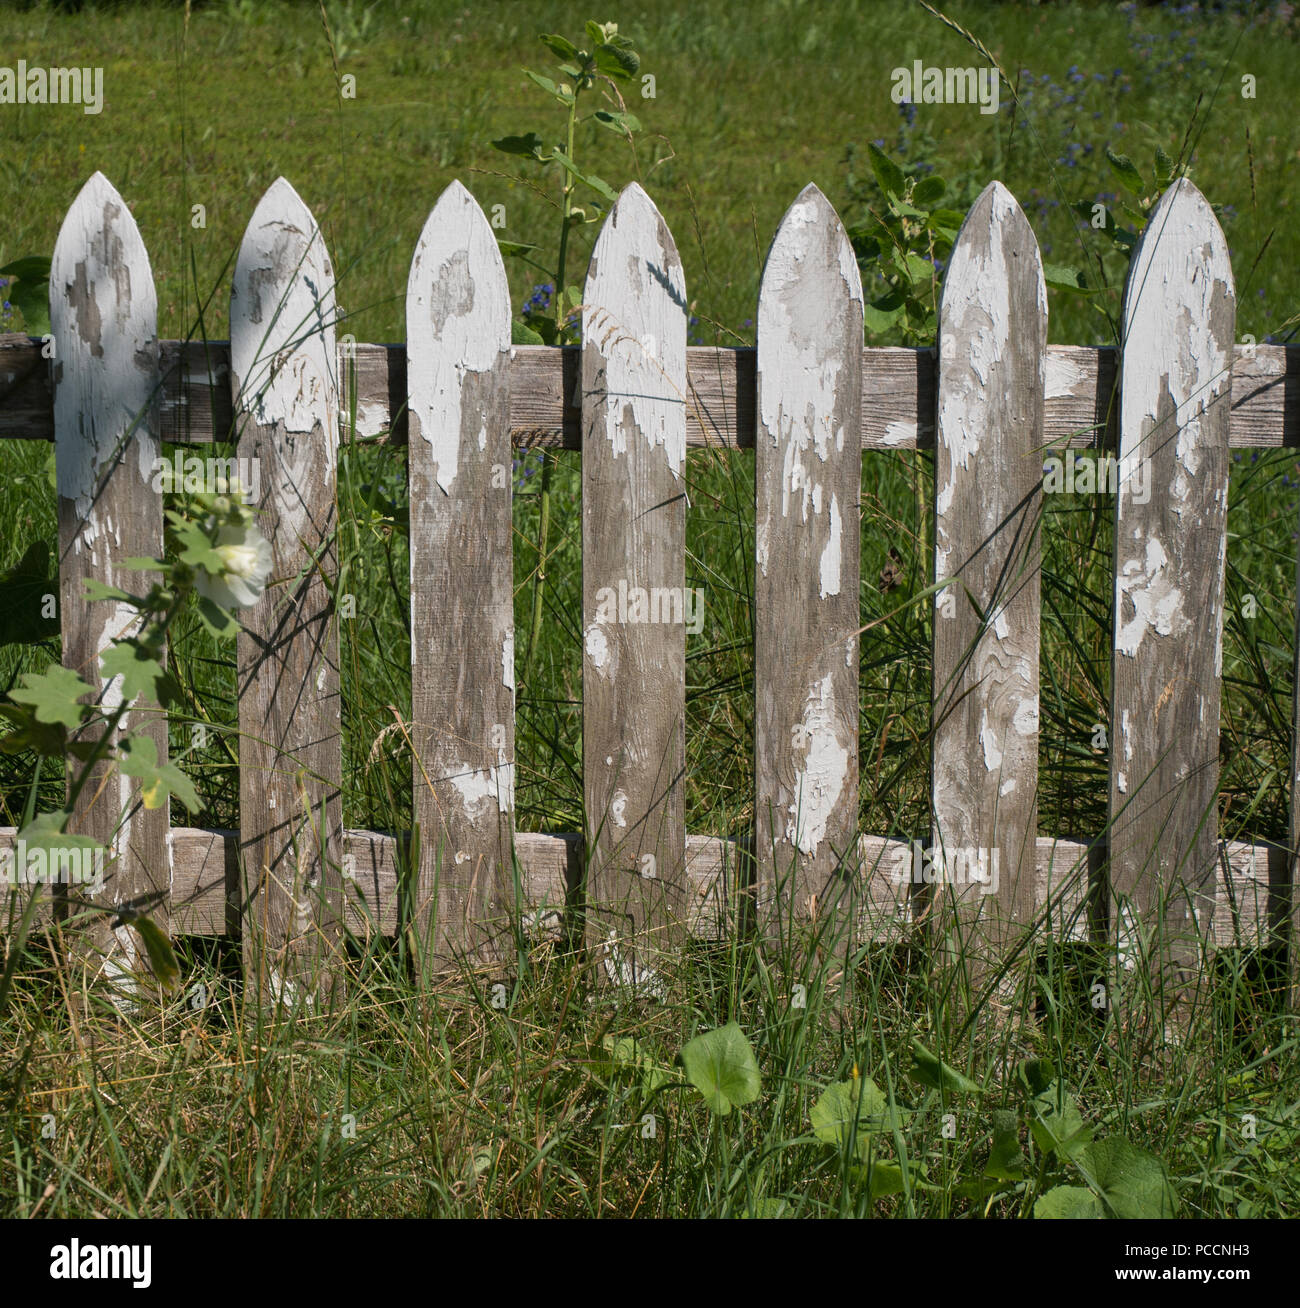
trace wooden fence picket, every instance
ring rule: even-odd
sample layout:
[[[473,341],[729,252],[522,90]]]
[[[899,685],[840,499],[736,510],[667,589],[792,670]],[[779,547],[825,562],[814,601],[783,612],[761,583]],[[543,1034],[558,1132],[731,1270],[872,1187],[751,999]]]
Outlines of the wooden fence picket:
[[[756,858],[758,929],[774,945],[812,929],[826,945],[842,947],[854,939],[843,918],[858,902],[851,892],[858,877],[860,534],[863,295],[858,267],[845,230],[827,198],[812,184],[802,191],[782,220],[765,264],[758,306],[758,436],[756,448],[755,694]]]
[[[258,602],[238,614],[243,625],[237,643],[241,853],[244,871],[244,974],[266,998],[292,1005],[324,999],[335,976],[330,967],[339,945],[342,919],[341,738],[338,633],[331,590],[337,576],[337,501],[338,390],[333,269],[321,234],[306,205],[282,177],[264,194],[245,232],[234,274],[231,299],[231,381],[240,459],[252,460],[260,481],[259,524],[274,553],[271,582]]]
[[[1019,205],[1003,185],[995,181],[981,193],[962,226],[949,261],[940,304],[935,493],[935,582],[934,624],[932,805],[934,882],[939,924],[955,938],[970,984],[980,984],[1034,917],[1039,709],[1040,537],[1047,312],[1046,291],[1037,241]]]
[[[435,957],[443,963],[467,954],[498,960],[513,950],[512,846],[514,795],[514,655],[512,541],[512,452],[509,431],[511,307],[505,271],[492,229],[469,191],[455,181],[443,193],[424,226],[411,266],[407,296],[412,706],[414,817],[420,832],[415,918],[423,942],[436,906]]]
[[[120,194],[98,171],[84,185],[65,218],[54,251],[49,282],[51,329],[54,344],[53,391],[59,530],[60,611],[64,664],[102,692],[97,702],[107,712],[121,703],[121,679],[103,679],[98,656],[113,640],[140,632],[135,610],[124,603],[86,600],[84,582],[92,579],[138,595],[158,578],[123,566],[128,558],[161,558],[163,549],[162,500],[153,486],[154,462],[159,456],[157,397],[160,385],[156,295],[148,256],[135,222]],[[152,918],[165,930],[170,916],[167,806],[144,808],[139,782],[100,765],[82,792],[68,829],[94,838],[108,850],[102,893],[78,895],[106,906],[147,899]],[[133,930],[97,913],[81,937],[86,964],[107,983],[130,989],[124,975],[146,967]],[[159,764],[167,762],[167,718],[143,698],[122,721],[121,731],[153,740]]]
[[[1225,239],[1212,210],[1192,183],[1183,178],[1170,187],[1153,210],[1133,258],[1125,294],[1120,416],[1120,483],[1116,506],[1110,812],[1111,927],[1121,973],[1150,964],[1160,996],[1172,1010],[1193,998],[1211,921],[1219,863],[1217,800],[1230,408],[1236,292]]]
[[[584,294],[582,364],[583,440],[583,764],[588,850],[585,929],[601,978],[652,993],[658,986],[656,955],[674,948],[685,932],[687,886],[684,807],[685,709],[686,296],[682,267],[672,235],[648,195],[634,182],[622,192],[606,219],[593,252]]]

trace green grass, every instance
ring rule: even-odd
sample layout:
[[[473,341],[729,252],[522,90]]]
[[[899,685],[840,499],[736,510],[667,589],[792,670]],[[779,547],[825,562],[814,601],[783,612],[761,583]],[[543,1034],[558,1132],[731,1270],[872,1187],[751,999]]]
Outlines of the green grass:
[[[373,944],[357,958],[347,1007],[333,1016],[273,1026],[240,1009],[229,957],[210,943],[188,942],[186,997],[201,980],[214,1003],[85,1026],[37,940],[0,1027],[0,1096],[11,1136],[0,1150],[0,1212],[36,1214],[737,1214],[772,1199],[801,1214],[975,1214],[984,1208],[957,1188],[981,1167],[1010,1064],[1031,1054],[1053,1060],[1092,1120],[1159,1153],[1177,1182],[1184,1213],[1295,1213],[1296,1030],[1278,1015],[1267,958],[1228,950],[1202,1027],[1182,1047],[1161,1050],[1121,1023],[1094,1022],[1075,951],[1042,939],[1036,1026],[1017,1035],[984,1022],[966,1031],[923,947],[866,949],[847,979],[764,964],[738,943],[691,946],[658,1007],[591,999],[576,961],[542,944],[522,953],[504,1013],[460,978],[430,996],[412,986],[401,948]],[[921,105],[910,128],[888,95],[894,65],[978,63],[970,45],[915,4],[645,3],[627,15],[566,5],[333,4],[334,54],[313,4],[196,4],[186,29],[181,5],[2,6],[8,61],[105,66],[105,113],[1,106],[0,261],[51,251],[61,218],[86,175],[100,168],[129,201],[153,260],[162,336],[226,337],[230,263],[257,198],[279,173],[291,179],[322,225],[334,259],[347,328],[360,340],[402,340],[407,264],[428,210],[453,176],[507,215],[507,239],[552,242],[555,205],[507,176],[492,138],[533,129],[559,134],[519,67],[548,65],[538,31],[576,32],[585,18],[618,18],[657,79],[656,98],[631,105],[647,127],[635,156],[611,135],[584,128],[580,158],[612,182],[642,179],[676,235],[700,342],[750,345],[762,258],[782,213],[806,181],[816,180],[849,223],[864,217],[864,145],[878,138],[907,163],[931,163],[966,200],[995,175],[1021,200],[1049,261],[1084,263],[1067,205],[1115,190],[1101,155],[1107,144],[1147,165],[1156,143],[1177,155],[1198,101],[1193,177],[1222,212],[1239,292],[1238,334],[1266,338],[1297,310],[1295,135],[1288,87],[1294,32],[1280,18],[1087,5],[954,5],[946,11],[1022,79],[1016,118]],[[861,825],[908,840],[928,830],[930,647],[928,569],[929,456],[877,453],[863,457]],[[1232,839],[1286,840],[1297,511],[1293,454],[1245,455],[1232,467],[1220,829]],[[346,824],[385,830],[409,827],[411,768],[394,716],[410,715],[404,454],[349,445],[340,463],[342,590],[357,595],[357,619],[342,623]],[[706,630],[687,644],[688,830],[734,836],[752,821],[753,456],[690,454],[687,583],[706,591]],[[1107,759],[1093,737],[1108,720],[1111,578],[1109,498],[1051,496],[1044,527],[1040,830],[1085,839],[1105,828]],[[581,831],[580,480],[576,455],[556,455],[543,641],[518,701],[518,825],[527,830]],[[626,1077],[606,1074],[589,1052],[606,1034],[634,1035],[666,1062],[693,1034],[735,1018],[752,1037],[764,1078],[762,1099],[725,1120],[675,1090],[646,1107]],[[831,1150],[807,1141],[810,1104],[856,1064],[914,1116],[884,1153],[922,1163],[935,1189],[872,1202]],[[192,719],[222,728],[185,761],[204,799],[203,825],[235,826],[238,814],[233,653],[185,617],[173,636],[173,664],[190,701],[173,725],[173,751],[190,749]],[[48,447],[0,442],[1,567],[57,533]],[[989,1088],[949,1142],[907,1066],[913,1035]],[[1122,268],[1111,259],[1101,269],[1111,289],[1092,303],[1051,294],[1051,341],[1113,344]],[[527,631],[539,517],[535,475],[516,494],[516,627]],[[33,777],[31,758],[0,757],[0,822],[14,824]],[[49,643],[0,648],[0,688],[59,654]],[[359,80],[356,101],[338,101],[334,57]],[[541,278],[511,263],[516,306]],[[902,562],[899,586],[877,582],[894,548]],[[581,275],[594,232],[585,230],[569,260]],[[654,1141],[627,1126],[654,1111]],[[1257,76],[1257,99],[1240,98],[1241,73]],[[792,1008],[790,987],[802,977],[809,1004]],[[1242,1113],[1257,1115],[1258,1139],[1243,1138]],[[47,769],[41,798],[60,794]]]

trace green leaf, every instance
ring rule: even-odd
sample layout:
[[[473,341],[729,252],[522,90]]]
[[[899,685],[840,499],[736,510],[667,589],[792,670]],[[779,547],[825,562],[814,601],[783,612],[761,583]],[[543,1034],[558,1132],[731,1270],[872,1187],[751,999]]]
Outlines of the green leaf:
[[[121,747],[123,755],[119,767],[123,774],[140,780],[142,800],[146,809],[153,810],[163,807],[169,794],[175,794],[191,812],[197,812],[201,805],[191,780],[173,764],[167,763],[159,766],[155,742],[148,736],[134,736],[123,741]]]
[[[861,1136],[888,1128],[890,1124],[887,1102],[884,1095],[870,1078],[856,1077],[847,1081],[829,1085],[811,1110],[810,1118],[814,1134],[822,1142],[844,1148]]]
[[[867,148],[871,166],[877,181],[886,194],[896,197],[902,197],[905,188],[904,176],[900,168],[873,144],[869,143]]]
[[[1041,1094],[1055,1082],[1055,1066],[1047,1059],[1026,1059],[1020,1063],[1017,1069],[1017,1079],[1031,1097]]]
[[[617,196],[610,186],[601,179],[593,175],[584,174],[564,151],[556,147],[551,157],[556,162],[575,178],[597,192],[612,203],[616,202]]]
[[[1093,294],[1093,289],[1088,286],[1083,271],[1069,266],[1056,264],[1043,264],[1044,281],[1050,287],[1076,293]]]
[[[0,575],[0,646],[12,644],[30,644],[59,635],[60,623],[57,615],[48,617],[43,616],[46,595],[59,596],[59,578],[49,576],[49,548],[43,540],[32,544],[16,564]]]
[[[864,323],[867,330],[874,334],[886,332],[898,321],[905,311],[905,300],[900,292],[894,291],[864,307]]]
[[[915,1061],[912,1073],[914,1078],[930,1088],[942,1089],[954,1094],[983,1094],[982,1087],[947,1065],[923,1047],[918,1040],[912,1039],[911,1044]]]
[[[38,722],[31,707],[7,704],[0,706],[0,715],[13,724],[13,729],[0,739],[0,752],[10,755],[20,754],[30,749],[43,757],[62,758],[68,750],[66,728],[60,723],[51,724]]]
[[[750,1042],[737,1024],[733,1022],[723,1027],[697,1036],[682,1049],[679,1056],[689,1080],[702,1095],[709,1110],[721,1116],[727,1116],[733,1108],[751,1102],[758,1097],[761,1089],[761,1077]]]
[[[543,345],[545,342],[539,333],[519,319],[513,319],[512,324],[512,344],[517,345],[521,344],[528,345]]]
[[[122,693],[125,700],[133,700],[142,693],[159,704],[165,706],[177,699],[178,689],[172,677],[157,659],[150,655],[137,639],[116,641],[101,655],[101,670],[106,679],[123,676]]]
[[[1148,188],[1140,172],[1128,157],[1117,153],[1107,146],[1105,150],[1105,156],[1112,170],[1125,188],[1135,195],[1141,197]]]
[[[52,664],[45,672],[38,674],[24,673],[24,686],[12,691],[11,698],[16,702],[32,706],[37,721],[50,724],[61,724],[69,729],[78,727],[88,712],[88,707],[77,702],[81,695],[92,693],[94,689],[73,672],[57,664]]]
[[[1056,1082],[1049,1089],[1031,1099],[1030,1129],[1037,1146],[1044,1154],[1058,1154],[1067,1159],[1076,1157],[1092,1138],[1095,1132],[1093,1127],[1084,1123],[1074,1098]]]
[[[1117,1135],[1088,1143],[1075,1160],[1080,1169],[1097,1189],[1115,1217],[1122,1219],[1176,1218],[1178,1209],[1177,1197],[1158,1158]]]
[[[528,69],[524,69],[525,75],[537,85],[562,104],[572,104],[574,97],[574,93],[569,87],[556,84],[552,79]]]
[[[910,197],[913,204],[929,210],[946,193],[946,182],[940,177],[932,175],[924,178],[915,183]]]
[[[576,58],[579,53],[576,47],[560,34],[540,34],[539,39],[554,55],[563,60],[570,60]]]
[[[1000,1108],[993,1113],[993,1144],[985,1171],[986,1176],[1005,1181],[1017,1181],[1023,1178],[1027,1159],[1019,1140],[1019,1120],[1015,1112]]]
[[[931,264],[919,255],[911,251],[904,252],[894,249],[892,257],[893,263],[908,282],[914,285],[930,282],[935,274],[935,269]]]
[[[902,1169],[898,1165],[885,1162],[875,1162],[870,1167],[867,1178],[870,1197],[874,1199],[887,1197],[904,1192],[904,1183]]]
[[[170,939],[149,916],[133,916],[128,919],[130,925],[140,936],[145,947],[151,970],[163,991],[169,993],[174,990],[179,980],[180,970]]]
[[[627,80],[636,74],[640,66],[639,56],[630,47],[630,43],[625,44],[621,41],[605,43],[598,46],[595,53],[595,61],[598,71],[604,75],[616,80]]]
[[[1099,1200],[1089,1189],[1061,1184],[1048,1191],[1036,1200],[1033,1209],[1035,1219],[1102,1219],[1106,1215]]]
[[[597,122],[613,131],[621,136],[641,130],[641,124],[634,114],[627,112],[618,113],[605,110],[596,110],[593,116]]]
[[[643,1092],[649,1094],[673,1082],[673,1075],[647,1049],[643,1044],[630,1037],[615,1037],[607,1034],[603,1039],[597,1059],[608,1071],[627,1070],[639,1075]]]
[[[791,1210],[787,1200],[765,1196],[754,1203],[752,1211],[748,1209],[740,1216],[744,1218],[778,1219],[786,1216]]]
[[[14,261],[0,268],[0,275],[16,279],[5,291],[5,297],[21,311],[27,331],[33,335],[46,335],[50,330],[48,307],[48,282],[52,260],[43,256],[28,256]]]
[[[538,250],[542,247],[537,245],[498,239],[498,245],[503,256],[521,256]]]
[[[236,636],[241,629],[240,623],[228,611],[206,596],[197,596],[197,607],[201,622],[208,632],[218,638],[227,638]]]
[[[530,132],[526,135],[510,135],[490,141],[493,147],[505,153],[530,157],[541,160],[544,141],[535,133]]]
[[[1161,186],[1166,186],[1172,181],[1174,169],[1174,162],[1162,148],[1157,145],[1154,156],[1156,179]]]
[[[106,584],[96,578],[86,578],[83,583],[84,587],[84,598],[88,601],[95,602],[104,600],[129,603],[138,610],[146,605],[143,597],[134,596],[117,587]]]
[[[103,851],[103,846],[91,837],[81,834],[69,833],[64,829],[72,814],[65,810],[52,810],[36,815],[33,820],[19,831],[17,838],[23,841],[28,850],[41,849],[50,854],[68,850]]]

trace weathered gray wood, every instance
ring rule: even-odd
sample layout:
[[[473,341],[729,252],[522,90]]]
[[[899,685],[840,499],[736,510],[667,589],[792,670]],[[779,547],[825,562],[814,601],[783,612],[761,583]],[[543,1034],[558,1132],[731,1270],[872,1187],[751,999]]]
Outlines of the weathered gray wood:
[[[864,350],[861,442],[864,449],[933,448],[936,362],[931,348],[872,347]],[[1044,437],[1052,447],[1114,447],[1117,407],[1112,402],[1117,367],[1115,349],[1053,345],[1048,350]],[[1237,345],[1233,376],[1231,435],[1232,448],[1300,447],[1300,346]],[[688,351],[687,446],[752,449],[755,441],[755,350],[692,346]],[[161,342],[164,377],[161,436],[164,440],[199,443],[228,437],[231,419],[226,342]],[[516,346],[512,370],[511,438],[515,444],[581,448],[581,414],[571,402],[580,359],[577,347]],[[359,344],[355,347],[357,414],[355,433],[350,426],[350,400],[345,392],[340,415],[342,438],[405,444],[406,351],[402,345]],[[52,439],[49,384],[37,345],[24,335],[0,335],[0,439]]]
[[[932,886],[941,909],[935,920],[952,938],[970,984],[981,985],[1033,922],[1039,708],[1041,463],[1047,322],[1046,291],[1037,241],[1019,205],[999,181],[983,190],[962,226],[948,265],[939,312],[939,370],[935,467],[935,583],[952,583],[936,593],[934,621],[932,791],[934,865],[944,873]]]
[[[1120,423],[1121,477],[1116,509],[1112,702],[1110,870],[1112,924],[1122,973],[1138,965],[1140,951],[1155,932],[1151,962],[1157,994],[1173,1008],[1192,998],[1200,979],[1200,947],[1207,934],[1217,872],[1219,736],[1228,467],[1228,431],[1236,299],[1231,264],[1220,226],[1199,190],[1182,178],[1157,203],[1133,259],[1124,301],[1124,355]]]
[[[513,952],[514,642],[509,407],[511,308],[505,270],[492,229],[468,190],[453,181],[432,211],[415,250],[407,292],[409,420],[411,639],[415,818],[421,833],[415,912],[419,940],[430,944],[440,965],[468,955],[495,962]],[[435,907],[437,939],[429,936]]]
[[[238,938],[238,834],[231,832],[176,827],[170,834],[176,934]],[[531,938],[557,938],[567,903],[581,879],[581,836],[519,832],[514,836],[521,877],[521,929]],[[1270,873],[1273,862],[1285,863],[1287,851],[1282,847],[1227,842],[1230,883],[1220,878],[1215,892],[1212,943],[1215,948],[1256,947],[1270,939]],[[395,936],[400,925],[396,840],[389,834],[360,830],[345,831],[345,872],[350,888],[344,921],[359,936]],[[859,941],[897,941],[915,928],[908,889],[915,868],[914,849],[908,844],[875,836],[861,836],[858,859],[865,883],[862,909],[856,922]],[[688,929],[692,938],[723,940],[737,927],[737,904],[727,885],[735,879],[736,843],[715,837],[687,836]],[[1088,940],[1086,845],[1042,836],[1037,841],[1035,906],[1061,940]],[[0,852],[12,847],[15,830],[0,827]],[[49,912],[38,915],[38,924],[49,921]]]
[[[85,600],[85,582],[91,578],[138,594],[158,577],[126,568],[128,558],[161,558],[163,549],[162,502],[151,483],[158,452],[156,394],[159,382],[155,291],[148,256],[126,202],[98,171],[83,186],[60,231],[52,261],[50,285],[60,564],[60,601],[64,664],[102,692],[97,703],[106,716],[122,704],[121,681],[102,678],[98,657],[115,639],[139,634],[139,616],[129,604]],[[96,838],[108,852],[102,893],[90,897],[106,907],[161,894],[150,911],[164,931],[168,923],[167,807],[144,808],[138,783],[110,765],[98,765],[76,806],[69,829]],[[96,974],[129,990],[124,974],[148,968],[133,931],[98,913],[87,923],[81,956]],[[143,700],[122,720],[120,732],[152,738],[160,764],[167,759],[166,717],[156,706]]]
[[[859,607],[861,448],[854,437],[860,428],[863,303],[859,271],[843,225],[823,194],[810,184],[787,211],[768,253],[758,303],[758,443],[756,452],[755,695],[755,853],[759,928],[772,944],[791,943],[815,930],[822,947],[837,948],[853,939],[848,922],[857,882]]]
[[[623,191],[604,224],[593,253],[584,293],[582,367],[584,438],[582,465],[583,529],[583,768],[589,859],[586,892],[586,931],[599,976],[650,994],[659,990],[659,955],[681,939],[686,911],[684,796],[685,744],[685,570],[686,300],[682,268],[673,239],[649,196],[634,182]]]
[[[336,458],[338,425],[334,277],[324,240],[308,210],[289,183],[280,177],[263,196],[246,230],[236,265],[231,296],[232,361],[230,374],[240,457],[255,460],[260,477],[259,524],[273,551],[271,582],[259,602],[238,614],[243,624],[237,646],[240,746],[240,826],[249,930],[245,934],[245,978],[268,999],[288,1004],[325,998],[340,938],[342,871],[341,756],[338,634],[330,588],[337,574]]]

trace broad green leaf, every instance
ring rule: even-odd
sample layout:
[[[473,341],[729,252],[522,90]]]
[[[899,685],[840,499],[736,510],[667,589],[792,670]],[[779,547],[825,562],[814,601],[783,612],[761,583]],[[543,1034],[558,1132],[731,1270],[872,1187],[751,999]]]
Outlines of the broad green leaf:
[[[1125,188],[1135,195],[1141,197],[1148,187],[1138,169],[1128,157],[1117,153],[1107,146],[1105,150],[1105,156],[1112,170]]]
[[[931,264],[919,255],[911,251],[902,252],[895,249],[892,257],[895,265],[907,280],[913,284],[929,282],[935,274],[935,269]]]
[[[1043,264],[1044,281],[1050,287],[1076,293],[1093,294],[1093,289],[1088,286],[1083,271],[1069,266],[1056,264]]]
[[[557,85],[553,80],[529,69],[524,69],[525,74],[528,78],[558,101],[565,104],[571,103],[573,99],[573,92],[569,87]]]
[[[1059,1154],[1064,1158],[1074,1158],[1092,1139],[1094,1128],[1084,1123],[1074,1098],[1056,1082],[1049,1089],[1031,1099],[1030,1128],[1037,1146],[1045,1154]]]
[[[528,345],[543,345],[545,342],[539,333],[519,319],[513,319],[512,324],[512,344],[517,345],[521,344]]]
[[[639,55],[625,45],[607,43],[599,46],[596,51],[595,59],[597,70],[606,76],[618,80],[627,80],[636,74],[640,65]]]
[[[58,723],[70,729],[77,728],[88,711],[88,707],[77,703],[80,696],[94,692],[75,672],[53,663],[44,673],[23,675],[24,686],[10,691],[14,702],[31,705],[37,721],[50,724]]]
[[[191,812],[197,812],[201,806],[192,782],[178,767],[170,763],[159,766],[155,742],[147,736],[134,736],[122,742],[122,757],[119,764],[122,774],[140,779],[142,800],[146,808],[151,810],[163,807],[169,794],[175,794]]]
[[[618,113],[604,110],[598,110],[594,112],[594,117],[597,122],[618,134],[623,135],[630,132],[634,133],[641,130],[641,123],[635,116],[629,112]]]
[[[993,1111],[993,1141],[989,1159],[985,1171],[986,1176],[1005,1181],[1016,1181],[1023,1178],[1027,1160],[1019,1140],[1019,1120],[1015,1112],[1004,1109]]]
[[[887,331],[898,321],[905,311],[904,297],[898,292],[892,292],[870,304],[864,306],[864,323],[868,331],[877,334]]]
[[[631,1037],[616,1037],[608,1035],[603,1038],[598,1057],[609,1072],[619,1069],[631,1071],[639,1076],[643,1091],[648,1095],[674,1081],[672,1073],[660,1063],[644,1045]]]
[[[0,705],[0,715],[12,725],[12,729],[0,739],[0,752],[12,755],[30,750],[44,757],[61,758],[68,752],[66,728],[60,723],[43,723],[38,721],[32,708],[26,705]]]
[[[124,699],[133,700],[143,693],[162,706],[172,703],[178,691],[173,679],[160,662],[149,654],[138,640],[130,639],[114,642],[101,656],[101,670],[106,680],[119,676],[123,677],[122,694]]]
[[[6,288],[4,295],[22,314],[27,331],[33,335],[45,335],[51,330],[48,309],[48,282],[52,260],[44,256],[28,256],[12,262],[0,269],[0,276],[18,279]]]
[[[1055,1066],[1047,1059],[1026,1059],[1020,1063],[1017,1069],[1017,1079],[1031,1097],[1045,1092],[1055,1081]]]
[[[1166,186],[1173,180],[1174,162],[1162,148],[1157,146],[1154,155],[1156,175],[1156,179],[1160,185]]]
[[[768,1197],[757,1200],[753,1205],[752,1210],[747,1208],[745,1212],[740,1215],[744,1218],[778,1219],[792,1214],[789,1203],[783,1199]]]
[[[904,176],[900,168],[877,147],[869,143],[867,148],[872,170],[881,188],[889,195],[901,197],[905,189]]]
[[[914,1078],[930,1088],[944,1089],[953,1094],[983,1094],[982,1087],[954,1069],[945,1064],[935,1055],[927,1050],[914,1038],[911,1043],[915,1062],[912,1072]]]
[[[227,638],[237,635],[241,628],[239,622],[225,609],[206,596],[199,596],[196,601],[200,618],[207,631],[218,638]]]
[[[49,576],[49,548],[43,540],[31,545],[15,565],[0,575],[0,646],[12,644],[32,644],[59,635],[60,629],[57,607],[54,615],[45,617],[46,596],[58,597],[59,591],[59,578]]]
[[[700,1092],[710,1110],[720,1116],[728,1115],[733,1107],[745,1105],[757,1098],[761,1089],[761,1075],[750,1043],[738,1024],[732,1022],[723,1027],[697,1036],[684,1047],[679,1055],[688,1079]]]
[[[563,60],[570,60],[576,58],[579,52],[575,46],[562,35],[554,34],[540,34],[539,40],[559,58]]]
[[[855,1077],[846,1082],[834,1083],[828,1087],[811,1109],[810,1118],[814,1134],[822,1142],[844,1148],[861,1136],[888,1128],[890,1123],[886,1098],[871,1078]]]
[[[1075,1160],[1081,1171],[1096,1186],[1114,1216],[1121,1219],[1171,1218],[1177,1217],[1178,1205],[1176,1195],[1158,1158],[1117,1135],[1088,1143]]]
[[[129,603],[137,609],[143,608],[145,602],[143,597],[135,596],[117,587],[106,584],[95,578],[85,578],[84,583],[84,598],[89,601],[109,601]]]
[[[1035,1219],[1103,1219],[1105,1215],[1102,1205],[1095,1195],[1086,1188],[1064,1185],[1059,1185],[1048,1191],[1036,1200],[1033,1209]]]
[[[538,250],[542,247],[532,244],[498,239],[498,246],[503,256],[522,256]]]
[[[541,151],[544,145],[543,140],[535,132],[524,135],[510,135],[490,141],[493,147],[505,153],[542,159]]]
[[[553,152],[551,157],[575,178],[594,190],[612,203],[618,198],[612,188],[599,177],[583,173],[565,152],[557,148]]]
[[[140,936],[145,946],[151,970],[163,991],[169,993],[174,990],[179,980],[180,969],[170,940],[160,927],[147,916],[131,916],[129,924]]]
[[[928,210],[932,208],[937,201],[942,198],[946,191],[946,182],[941,178],[933,175],[923,178],[914,184],[911,196],[912,203]]]

